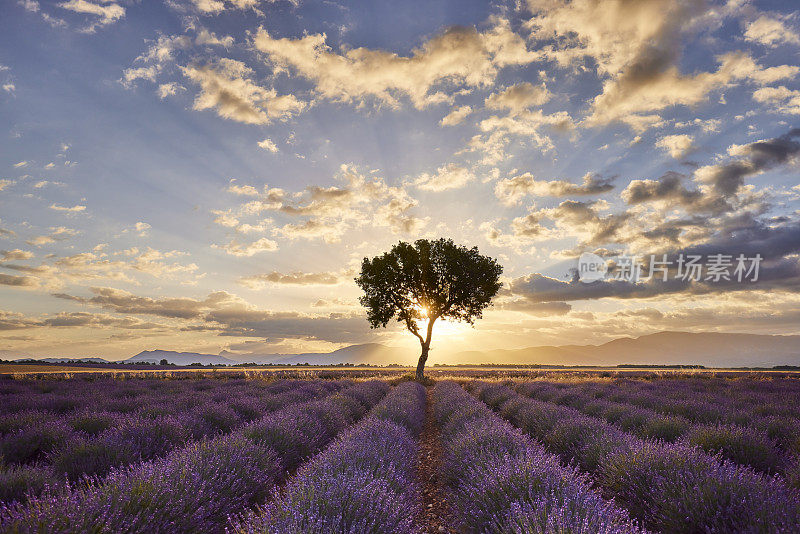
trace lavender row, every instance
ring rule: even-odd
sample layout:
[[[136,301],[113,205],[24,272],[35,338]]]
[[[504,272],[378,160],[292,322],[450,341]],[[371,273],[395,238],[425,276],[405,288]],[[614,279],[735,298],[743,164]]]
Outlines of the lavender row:
[[[454,382],[442,382],[434,390],[434,415],[441,429],[444,457],[441,476],[452,496],[452,512],[459,531],[495,533],[513,532],[530,533],[629,533],[642,531],[629,518],[626,512],[608,501],[592,488],[589,479],[574,468],[562,465],[558,459],[493,413],[482,403],[472,397]]]
[[[783,462],[780,457],[776,457],[775,444],[793,458],[800,454],[800,421],[773,416],[744,415],[741,411],[728,411],[723,404],[693,397],[686,391],[663,391],[659,394],[648,392],[639,384],[628,389],[629,381],[610,386],[591,383],[569,385],[544,382],[525,382],[516,387],[521,393],[543,400],[582,409],[586,406],[590,411],[607,412],[610,417],[617,418],[615,412],[622,411],[620,424],[635,427],[638,421],[644,420],[642,433],[646,436],[672,441],[688,433],[693,433],[692,441],[708,450],[723,450],[725,455],[738,462],[747,464],[766,471],[797,467],[795,462]],[[619,408],[613,405],[603,406],[603,402],[628,405],[634,408]],[[749,450],[759,451],[747,458]],[[645,411],[638,413],[635,407]]]
[[[180,389],[171,388],[164,390],[163,385],[159,395],[141,395],[133,397],[127,395],[129,386],[122,382],[116,386],[121,390],[115,392],[111,383],[103,381],[102,386],[108,391],[98,391],[90,384],[64,381],[73,387],[73,397],[89,397],[93,399],[92,404],[80,403],[80,408],[61,413],[42,409],[42,402],[31,402],[31,406],[39,407],[18,411],[5,411],[0,417],[0,436],[5,443],[12,435],[26,429],[30,434],[19,441],[46,441],[58,438],[58,434],[77,432],[93,436],[120,423],[134,418],[153,419],[172,416],[191,419],[193,433],[201,435],[225,429],[228,420],[252,420],[267,412],[282,407],[291,393],[309,382],[305,381],[281,381],[268,384],[255,382],[202,380]],[[14,463],[24,463],[36,459],[34,454],[13,459]],[[36,436],[42,428],[54,428],[54,435]],[[56,400],[60,402],[76,400],[67,396]],[[142,381],[138,388],[146,388],[149,382]],[[4,455],[8,461],[12,455],[6,450]]]
[[[471,388],[478,397],[526,432],[567,461],[574,461],[583,469],[594,474],[597,484],[647,527],[657,531],[725,533],[730,532],[797,532],[800,527],[800,495],[778,479],[769,477],[684,443],[667,443],[657,440],[641,440],[604,421],[587,416],[574,409],[523,397],[504,385],[473,383]]]
[[[331,446],[304,466],[273,502],[233,523],[233,531],[239,533],[266,533],[277,534],[345,532],[406,534],[420,531],[415,521],[420,511],[420,491],[415,479],[415,469],[418,446],[417,440],[424,420],[425,390],[420,384],[406,382],[396,388],[359,424],[339,437]]]
[[[58,486],[66,479],[76,481],[85,476],[104,476],[114,467],[127,465],[160,457],[189,441],[226,433],[275,409],[325,396],[352,383],[348,382],[298,382],[287,391],[283,385],[275,389],[284,391],[273,395],[266,400],[234,396],[225,404],[214,404],[199,408],[181,417],[169,416],[150,417],[112,414],[105,412],[76,414],[67,421],[55,421],[22,428],[3,437],[0,441],[0,502],[19,499],[30,493],[37,494],[47,486]],[[252,408],[245,416],[232,408],[238,405],[248,405]]]
[[[712,454],[717,453],[736,463],[749,466],[759,471],[772,474],[789,470],[794,466],[793,455],[787,455],[779,449],[777,443],[769,437],[765,431],[745,426],[721,423],[714,424],[694,423],[683,417],[663,414],[637,406],[596,398],[588,394],[570,389],[559,389],[538,384],[534,387],[529,383],[522,383],[513,388],[523,395],[561,405],[568,405],[590,416],[601,418],[641,438],[650,438],[673,442],[680,440],[699,447]]]
[[[758,424],[761,419],[783,420],[789,418],[796,429],[799,417],[795,408],[798,397],[793,391],[797,386],[797,380],[782,380],[786,385],[782,387],[753,386],[749,388],[732,386],[737,381],[712,379],[698,380],[684,380],[662,379],[653,381],[642,381],[624,380],[602,387],[597,384],[589,384],[585,386],[590,394],[608,396],[611,400],[637,404],[669,414],[682,416],[698,422],[713,423],[723,422],[744,425]],[[751,380],[750,383],[767,383]]]
[[[37,420],[23,419],[16,422],[23,427],[0,438],[0,502],[9,502],[40,494],[46,488],[54,489],[65,484],[66,480],[78,481],[82,476],[105,476],[112,467],[128,465],[160,457],[191,440],[221,434],[274,410],[298,402],[306,402],[353,384],[349,381],[281,381],[247,391],[237,388],[230,392],[231,397],[225,405],[214,404],[196,409],[182,416],[163,416],[149,417],[137,414],[128,415],[108,412],[81,412],[64,416],[62,420]],[[218,382],[220,390],[227,391],[230,382]],[[251,409],[244,414],[241,409],[230,411],[237,406],[247,406]],[[261,397],[250,397],[259,392],[265,392]],[[214,382],[202,381],[206,386]],[[181,404],[179,398],[172,404]]]
[[[719,404],[729,411],[743,411],[752,416],[772,416],[796,418],[800,417],[795,408],[800,398],[800,382],[795,378],[775,378],[767,380],[761,379],[697,379],[665,379],[635,384],[639,391],[658,395],[671,392],[683,394],[688,397],[701,396],[709,402]]]
[[[276,484],[305,459],[325,446],[340,431],[359,419],[387,393],[389,386],[382,382],[371,381],[352,386],[326,398],[292,406],[269,415],[230,434],[192,443],[163,458],[112,471],[105,479],[86,480],[61,492],[46,492],[23,503],[0,506],[0,531],[25,533],[112,532],[142,533],[151,532],[223,532],[230,514],[235,514],[263,501],[270,495]]]
[[[262,394],[275,394],[292,388],[299,380],[287,380],[273,381],[211,378],[199,378],[183,380],[169,380],[146,378],[119,380],[104,378],[88,381],[78,378],[66,380],[0,380],[0,402],[4,407],[4,416],[0,421],[0,432],[5,432],[4,426],[13,422],[7,415],[32,411],[53,417],[81,411],[106,411],[125,414],[141,411],[157,414],[173,414],[189,410],[195,406],[224,400],[224,395],[217,386],[220,382],[225,384],[225,391],[249,393],[256,398]]]

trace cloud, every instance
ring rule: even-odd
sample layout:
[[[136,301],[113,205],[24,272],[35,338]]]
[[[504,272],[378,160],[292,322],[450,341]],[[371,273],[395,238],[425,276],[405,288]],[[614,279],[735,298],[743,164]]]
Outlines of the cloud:
[[[237,184],[235,179],[231,179],[226,191],[237,195],[259,197],[259,191],[255,187],[248,185],[241,186]]]
[[[572,310],[572,306],[568,303],[555,301],[545,302],[532,302],[524,297],[500,303],[499,307],[505,310],[522,312],[536,316],[559,316],[567,314]]]
[[[33,253],[28,251],[24,251],[20,249],[16,249],[12,250],[0,250],[0,261],[26,260],[30,259],[34,257]]]
[[[93,297],[80,297],[61,293],[52,295],[58,298],[96,306],[116,312],[139,315],[150,315],[178,319],[188,319],[199,318],[205,313],[220,306],[233,304],[240,301],[234,296],[224,291],[212,293],[202,300],[187,298],[155,298],[138,296],[126,291],[107,287],[90,287]]]
[[[50,235],[45,235],[37,236],[26,241],[27,245],[38,246],[53,243],[57,241],[61,241],[75,236],[80,233],[76,230],[64,227],[50,227]]]
[[[96,247],[95,251],[79,253],[61,257],[51,255],[45,256],[46,261],[36,266],[7,263],[5,259],[0,262],[0,267],[22,273],[34,279],[38,287],[52,289],[61,287],[70,282],[104,279],[138,283],[132,275],[140,273],[162,279],[177,278],[183,283],[190,283],[194,278],[199,266],[193,263],[183,264],[166,260],[182,255],[179,251],[162,252],[148,247],[144,252],[136,248],[129,249],[121,253],[128,258],[113,259],[103,252],[101,247]],[[13,251],[17,257],[7,259],[29,259],[20,257],[21,251]],[[44,235],[47,240],[52,239]]]
[[[2,85],[2,89],[8,93],[14,93],[16,89],[16,88],[15,84],[11,82],[7,82]]]
[[[129,317],[120,318],[106,314],[97,314],[85,312],[62,312],[41,321],[41,326],[60,328],[76,328],[80,327],[97,328],[105,328],[110,327],[131,330],[138,330],[159,329],[166,328],[166,325],[150,322],[143,321],[137,318]]]
[[[267,138],[257,143],[259,147],[270,152],[277,153],[279,150],[276,144],[275,144],[271,139]]]
[[[148,230],[152,228],[150,224],[141,221],[134,224],[134,229],[140,237],[144,237],[148,235]]]
[[[41,10],[39,2],[35,0],[19,0],[18,4],[22,6],[26,11],[39,14],[43,20],[53,27],[62,27],[66,26],[66,22],[47,13]]]
[[[643,0],[635,2],[598,2],[594,0],[574,0],[570,2],[552,2],[544,0],[529,0],[528,5],[533,15],[528,24],[533,39],[541,43],[541,54],[561,65],[576,70],[595,68],[603,83],[602,92],[593,99],[590,114],[584,123],[589,126],[601,126],[617,121],[628,124],[637,133],[664,123],[656,112],[675,105],[695,105],[705,100],[711,91],[725,87],[736,81],[746,81],[762,84],[797,75],[797,69],[787,65],[763,69],[745,52],[730,52],[717,57],[719,66],[716,71],[686,75],[679,70],[683,49],[694,35],[719,28],[726,18],[743,9],[741,2],[730,2],[722,6],[701,1]]]
[[[794,129],[781,136],[772,139],[759,141],[736,147],[736,154],[742,158],[727,163],[708,165],[698,168],[695,172],[695,180],[699,183],[710,187],[713,192],[724,198],[728,198],[738,192],[743,185],[745,178],[770,169],[787,162],[791,158],[800,153],[800,129]]]
[[[546,115],[542,110],[530,108],[542,105],[551,99],[552,95],[543,84],[537,87],[525,81],[490,95],[485,100],[485,106],[489,109],[507,111],[507,115],[502,117],[495,115],[481,121],[478,126],[487,135],[473,137],[468,146],[468,151],[481,151],[484,155],[481,163],[485,165],[496,164],[506,158],[505,150],[510,141],[509,135],[518,136],[545,150],[554,148],[550,138],[542,133],[542,128],[547,127],[556,132],[564,132],[573,128],[573,121],[567,112],[561,111]]]
[[[753,99],[760,103],[770,104],[775,110],[782,113],[800,115],[800,90],[791,90],[784,86],[777,87],[767,87],[756,90],[753,94]]]
[[[27,161],[21,161],[13,165],[14,168],[20,168],[25,167],[30,163]]]
[[[262,0],[188,0],[183,3],[174,0],[168,4],[183,11],[192,10],[196,11],[203,15],[217,15],[227,10],[242,10],[251,9],[257,13],[263,14],[257,7]]]
[[[728,152],[735,159],[698,167],[692,177],[699,188],[691,189],[684,184],[687,176],[676,172],[667,172],[657,180],[632,180],[621,194],[622,199],[631,206],[655,203],[661,204],[662,211],[680,207],[690,214],[704,214],[716,217],[749,209],[763,210],[761,196],[748,192],[745,186],[745,179],[792,161],[800,151],[800,130],[791,130],[784,135],[771,139],[758,141],[744,145],[732,145]],[[694,220],[664,222],[663,228],[671,227],[671,232],[677,232],[681,226],[707,229],[721,226],[724,221]],[[643,226],[648,221],[642,221]]]
[[[524,82],[508,88],[500,92],[494,93],[485,99],[485,106],[489,109],[507,109],[512,116],[520,114],[525,110],[535,106],[541,106],[551,99],[552,95],[543,84],[539,86],[535,86],[528,82]]]
[[[374,175],[366,176],[353,166],[342,164],[336,178],[341,185],[326,187],[311,185],[301,191],[292,193],[276,188],[265,186],[262,192],[251,186],[240,186],[234,182],[229,185],[229,190],[237,195],[257,197],[241,205],[236,211],[216,211],[218,224],[239,229],[243,227],[240,219],[271,211],[286,218],[303,219],[299,222],[292,222],[272,228],[272,234],[290,239],[312,239],[321,238],[330,243],[338,242],[347,230],[369,226],[390,228],[394,233],[416,233],[428,222],[415,216],[411,212],[418,202],[402,187],[389,186],[382,178]]]
[[[0,310],[0,331],[14,330],[30,328],[41,324],[37,321],[27,317],[20,313]]]
[[[157,93],[162,100],[172,96],[176,95],[178,91],[182,91],[186,89],[182,86],[174,82],[170,82],[168,83],[160,84],[157,90]]]
[[[603,298],[632,299],[662,298],[670,294],[685,294],[696,295],[742,291],[784,291],[795,293],[800,287],[800,262],[796,253],[800,250],[800,225],[792,224],[770,227],[755,221],[751,226],[737,229],[736,235],[716,239],[698,246],[675,251],[667,258],[673,262],[672,271],[666,282],[657,276],[650,280],[636,283],[623,280],[606,279],[586,284],[574,277],[568,281],[560,280],[536,273],[514,279],[509,285],[512,294],[535,303],[592,300]],[[728,281],[722,280],[715,282],[705,279],[705,271],[700,281],[689,278],[685,280],[673,276],[678,254],[707,257],[713,254],[727,254],[735,258],[742,253],[747,259],[759,254],[765,259],[760,266],[758,280],[754,282],[747,280],[740,282],[734,276]],[[648,272],[645,267],[643,275],[647,276]]]
[[[226,48],[231,47],[234,43],[234,38],[231,36],[218,37],[214,32],[211,32],[205,28],[200,28],[196,35],[195,42],[197,45],[216,46],[221,46]]]
[[[265,252],[270,252],[278,250],[278,244],[274,241],[267,238],[262,238],[250,243],[242,243],[234,239],[229,243],[225,245],[213,245],[214,248],[218,248],[226,251],[228,254],[239,257],[250,257],[258,253]]]
[[[81,205],[77,205],[70,207],[62,206],[54,203],[50,205],[50,209],[57,211],[75,213],[85,211],[86,206]]]
[[[700,190],[688,190],[683,183],[684,175],[674,172],[668,172],[657,180],[632,180],[622,192],[621,197],[625,202],[631,205],[660,201],[670,201],[672,206],[676,204],[688,208],[696,205],[704,198]]]
[[[280,285],[334,285],[338,284],[343,280],[342,275],[334,273],[309,273],[298,271],[287,273],[282,273],[275,271],[269,273],[253,275],[239,278],[237,282],[241,285],[254,289],[262,288],[271,284]]]
[[[471,171],[465,167],[457,165],[453,163],[450,163],[437,169],[436,174],[422,173],[413,183],[417,188],[428,191],[439,192],[452,189],[458,189],[463,187],[474,180],[475,177]]]
[[[86,28],[85,31],[92,32],[97,28],[111,24],[125,16],[125,8],[109,0],[102,0],[98,3],[86,0],[68,0],[57,5],[61,8],[81,14],[87,14],[97,16],[98,20]]]
[[[126,291],[112,288],[93,287],[89,289],[94,296],[84,297],[60,293],[56,297],[121,313],[136,315],[150,315],[183,321],[182,331],[215,332],[223,336],[258,337],[272,339],[292,339],[323,340],[337,343],[365,341],[374,337],[362,313],[354,314],[333,313],[326,315],[311,315],[294,312],[280,312],[256,309],[232,294],[222,291],[209,294],[205,299],[179,298],[155,298],[139,296]],[[0,329],[24,328],[30,325],[21,315],[5,315],[0,311]]]
[[[276,68],[295,72],[299,75],[314,82],[316,91],[323,97],[331,100],[365,105],[370,99],[397,109],[400,105],[399,97],[407,97],[416,108],[421,109],[429,105],[452,101],[452,96],[445,91],[444,85],[462,88],[486,87],[495,80],[499,68],[509,65],[519,65],[531,62],[537,55],[527,50],[524,40],[513,32],[506,21],[495,18],[493,27],[482,33],[471,27],[451,27],[424,43],[409,56],[402,56],[392,52],[361,47],[336,52],[326,44],[326,34],[309,34],[299,39],[275,38],[262,28],[254,35],[253,44]]]
[[[514,204],[519,202],[526,196],[555,196],[553,197],[576,195],[580,196],[601,194],[613,190],[613,178],[605,178],[593,173],[588,173],[583,177],[581,185],[561,180],[536,180],[531,173],[525,173],[520,175],[501,180],[495,185],[495,194],[497,198],[508,204]]]
[[[34,277],[24,276],[9,275],[0,273],[0,285],[18,287],[38,287],[37,281]]]
[[[657,115],[642,115],[677,105],[689,106],[705,101],[711,91],[725,87],[735,80],[749,81],[761,84],[772,83],[781,79],[792,78],[800,71],[800,67],[786,65],[775,67],[763,68],[756,64],[750,56],[741,52],[731,52],[718,57],[719,67],[715,72],[703,72],[689,76],[681,74],[675,66],[663,67],[659,65],[643,72],[634,71],[621,77],[615,81],[605,83],[603,92],[593,100],[593,113],[586,119],[589,125],[603,125],[615,121],[626,122],[638,132],[657,123]]]
[[[459,124],[473,111],[472,107],[468,105],[464,105],[456,108],[453,108],[449,114],[442,118],[439,124],[442,126],[453,126]]]
[[[694,120],[680,121],[675,123],[675,128],[679,129],[694,126],[699,126],[704,133],[718,133],[722,122],[720,119],[708,119],[704,120],[699,118],[692,119]]]
[[[0,179],[0,191],[2,191],[15,183],[14,181],[7,179]]]
[[[206,324],[199,328],[220,332],[219,335],[279,339],[295,339],[318,340],[340,343],[364,342],[374,338],[374,334],[362,314],[331,313],[327,315],[307,315],[294,312],[279,312],[230,307],[226,309],[213,310],[204,316]]]
[[[695,147],[691,136],[684,134],[678,135],[670,135],[660,138],[656,143],[656,147],[666,150],[673,158],[678,159],[682,158],[692,151]]]
[[[165,328],[165,325],[145,321],[132,317],[117,317],[106,314],[96,314],[84,312],[63,312],[37,319],[18,313],[7,312],[0,310],[0,331],[43,327],[64,328],[78,328],[82,327],[99,328],[120,328],[130,330],[139,330]],[[28,336],[5,337],[5,339],[18,339],[24,341],[31,341],[36,338]]]
[[[800,35],[786,26],[782,20],[766,15],[762,15],[748,25],[744,35],[746,40],[759,43],[774,48],[783,43],[790,44],[800,44]]]
[[[217,63],[198,66],[181,67],[185,76],[200,86],[201,90],[195,99],[193,106],[195,110],[215,109],[220,117],[248,124],[268,124],[275,120],[284,120],[304,109],[307,105],[292,95],[278,95],[274,89],[266,88],[258,85],[250,77],[254,72],[242,62],[222,57]]]

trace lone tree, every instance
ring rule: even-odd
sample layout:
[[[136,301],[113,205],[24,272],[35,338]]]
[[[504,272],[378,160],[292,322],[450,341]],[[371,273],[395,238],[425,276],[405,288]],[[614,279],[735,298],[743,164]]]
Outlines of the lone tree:
[[[413,244],[400,242],[389,251],[372,259],[364,258],[360,275],[355,281],[365,293],[359,300],[367,309],[367,318],[372,328],[385,327],[394,317],[418,338],[421,344],[421,352],[416,371],[416,380],[423,380],[424,368],[429,353],[434,322],[440,318],[466,322],[473,325],[501,287],[499,280],[502,268],[495,259],[481,255],[476,246],[470,249],[454,244],[452,240],[442,238],[437,240],[418,240]],[[426,320],[427,324],[422,333],[420,322]]]

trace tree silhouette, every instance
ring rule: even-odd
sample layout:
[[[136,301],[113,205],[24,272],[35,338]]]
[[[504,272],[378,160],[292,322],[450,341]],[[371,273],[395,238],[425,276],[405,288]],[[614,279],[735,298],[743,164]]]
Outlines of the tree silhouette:
[[[421,353],[416,372],[416,380],[422,380],[430,347],[434,322],[440,318],[471,323],[482,317],[482,312],[489,304],[501,286],[499,277],[503,269],[495,259],[481,255],[476,246],[470,249],[457,245],[450,239],[441,238],[437,240],[418,240],[413,244],[400,242],[389,251],[372,259],[364,258],[360,275],[355,281],[365,293],[359,300],[367,309],[367,318],[372,328],[385,327],[394,317],[418,338],[421,344]],[[420,322],[426,320],[427,324],[422,332]]]

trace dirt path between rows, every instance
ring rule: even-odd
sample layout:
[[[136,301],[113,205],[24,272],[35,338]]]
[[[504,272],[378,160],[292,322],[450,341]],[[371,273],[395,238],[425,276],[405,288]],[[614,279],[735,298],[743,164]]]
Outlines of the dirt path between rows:
[[[426,413],[425,424],[420,439],[420,449],[417,467],[417,476],[422,485],[422,493],[423,509],[420,520],[425,533],[452,533],[457,532],[448,527],[448,509],[444,495],[444,491],[439,482],[438,475],[442,460],[442,452],[439,437],[439,431],[434,421],[432,407],[433,399],[431,386],[426,389]]]

